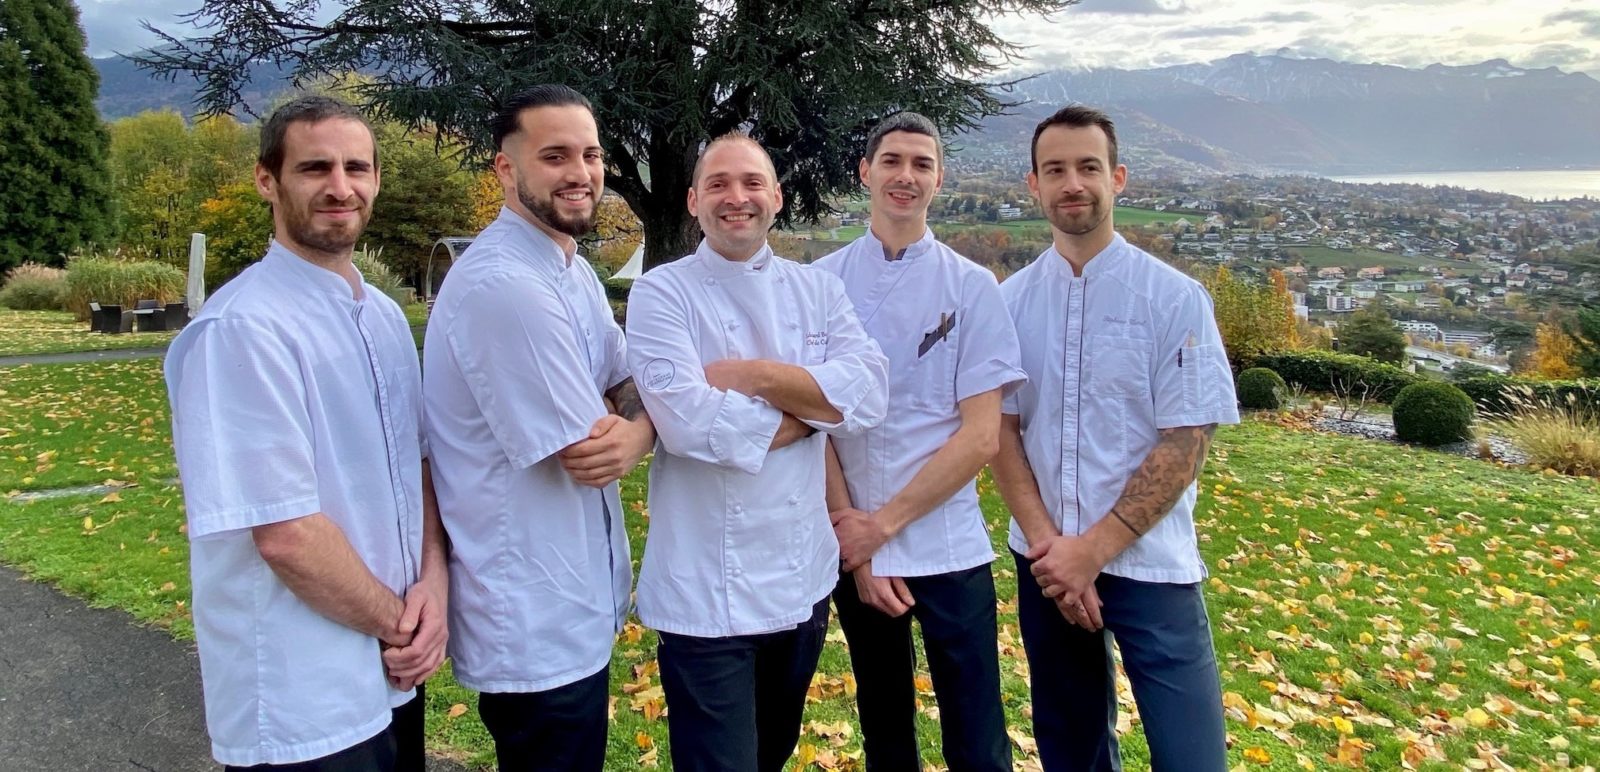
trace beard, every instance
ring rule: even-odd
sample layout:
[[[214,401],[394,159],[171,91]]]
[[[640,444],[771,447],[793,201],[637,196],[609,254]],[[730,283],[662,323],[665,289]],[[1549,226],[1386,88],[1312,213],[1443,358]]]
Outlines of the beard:
[[[1085,199],[1066,199],[1067,202],[1077,203],[1083,201],[1089,204],[1088,209],[1074,214],[1063,212],[1055,206],[1050,207],[1046,213],[1046,218],[1055,229],[1067,234],[1077,236],[1093,232],[1104,222],[1109,214],[1104,199],[1092,197]],[[1058,199],[1057,204],[1064,202]]]
[[[357,221],[336,223],[319,227],[313,224],[314,216],[311,205],[303,207],[284,207],[285,226],[289,236],[295,243],[324,254],[341,255],[351,251],[359,239],[370,219],[372,212],[370,207],[360,208]]]
[[[516,192],[519,202],[537,219],[551,229],[575,238],[581,238],[587,235],[593,230],[597,204],[592,198],[588,213],[563,217],[554,204],[554,194],[542,199],[536,196],[525,186],[519,175],[516,186]]]

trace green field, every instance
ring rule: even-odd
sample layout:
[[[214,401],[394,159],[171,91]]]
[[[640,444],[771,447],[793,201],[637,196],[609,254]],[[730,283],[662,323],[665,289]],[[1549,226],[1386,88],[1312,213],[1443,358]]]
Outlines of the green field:
[[[1313,270],[1325,267],[1363,268],[1377,266],[1388,268],[1415,269],[1442,263],[1434,258],[1411,257],[1364,248],[1356,248],[1349,250],[1336,249],[1322,246],[1295,246],[1284,248],[1286,252]]]
[[[1591,636],[1598,619],[1600,483],[1535,473],[1384,443],[1285,429],[1263,420],[1221,429],[1203,476],[1196,520],[1200,549],[1211,574],[1205,585],[1227,706],[1230,769],[1290,770],[1338,767],[1456,769],[1494,759],[1485,769],[1537,768],[1563,754],[1578,765],[1600,757],[1600,665]],[[121,607],[183,639],[193,637],[181,491],[174,487],[167,408],[158,360],[143,361],[7,368],[0,386],[0,477],[18,491],[111,481],[119,490],[25,503],[0,501],[0,560],[97,605]],[[611,672],[615,708],[606,769],[670,768],[653,636],[631,619],[616,646]],[[808,704],[796,769],[860,770],[860,744],[847,651],[834,627]],[[995,547],[1004,701],[1020,764],[1033,760],[1026,666],[1016,625],[1014,569],[1005,547],[1007,513],[986,476],[978,485]],[[446,669],[429,684],[429,749],[481,769],[492,764],[492,746],[474,710],[475,695],[454,683]],[[642,466],[622,486],[635,561],[640,557],[648,522]],[[1121,731],[1128,770],[1148,769],[1148,756],[1125,681],[1121,682]],[[919,727],[927,763],[939,764],[937,709],[925,676],[918,679]]]

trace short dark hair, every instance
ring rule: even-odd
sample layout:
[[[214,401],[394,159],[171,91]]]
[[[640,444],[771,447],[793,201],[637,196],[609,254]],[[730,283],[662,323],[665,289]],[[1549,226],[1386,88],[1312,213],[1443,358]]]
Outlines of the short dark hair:
[[[774,185],[778,183],[776,170],[770,154],[757,140],[742,131],[734,130],[715,138],[702,147],[697,156],[691,175],[691,187],[697,187],[704,159],[714,147],[725,144],[745,144],[756,148],[764,157],[768,172],[772,176]]]
[[[1097,126],[1102,129],[1107,139],[1109,153],[1108,164],[1114,170],[1118,164],[1118,146],[1114,124],[1106,112],[1081,104],[1075,104],[1062,108],[1039,123],[1034,131],[1031,148],[1031,159],[1033,172],[1038,172],[1037,148],[1041,135],[1050,127],[1060,125],[1076,128],[1085,128],[1091,126]]]
[[[502,151],[506,139],[520,129],[519,117],[525,111],[548,106],[574,106],[581,107],[593,114],[593,107],[590,101],[575,89],[562,84],[541,84],[530,87],[515,94],[506,101],[492,119],[491,128],[495,148]]]
[[[937,150],[937,158],[942,164],[943,156],[943,144],[939,130],[932,120],[919,113],[908,111],[903,111],[889,116],[880,122],[869,134],[864,158],[871,164],[883,140],[888,134],[899,131],[927,136],[933,139]]]
[[[309,123],[314,124],[331,119],[343,119],[355,121],[366,127],[373,140],[373,164],[376,169],[378,162],[377,140],[371,125],[357,108],[344,101],[324,95],[304,95],[295,98],[275,110],[265,123],[261,132],[257,162],[269,171],[275,179],[279,177],[284,162],[286,134],[289,126],[295,123]]]

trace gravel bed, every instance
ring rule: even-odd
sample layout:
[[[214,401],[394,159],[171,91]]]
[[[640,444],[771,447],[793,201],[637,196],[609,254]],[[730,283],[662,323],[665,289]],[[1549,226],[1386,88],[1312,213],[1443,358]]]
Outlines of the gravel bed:
[[[1339,418],[1334,414],[1325,415],[1314,422],[1316,428],[1327,431],[1374,440],[1397,443],[1391,416],[1378,414],[1361,416],[1353,420]],[[1495,460],[1508,465],[1519,466],[1528,464],[1528,456],[1502,438],[1490,435],[1488,441]],[[1474,439],[1440,446],[1433,449],[1470,458],[1479,458],[1478,440]]]

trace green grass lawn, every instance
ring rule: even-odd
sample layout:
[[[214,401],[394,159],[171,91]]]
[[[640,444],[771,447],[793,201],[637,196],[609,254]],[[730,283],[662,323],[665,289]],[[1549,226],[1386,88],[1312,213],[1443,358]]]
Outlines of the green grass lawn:
[[[1592,627],[1600,619],[1595,520],[1600,514],[1600,486],[1593,480],[1534,474],[1456,457],[1253,422],[1221,430],[1204,476],[1197,524],[1211,577],[1206,586],[1227,707],[1231,767],[1279,770],[1338,767],[1454,769],[1493,758],[1518,769],[1555,764],[1560,753],[1578,765],[1600,758],[1600,678]],[[0,398],[0,474],[7,480],[33,477],[29,489],[112,479],[137,483],[113,493],[0,505],[0,560],[100,606],[117,606],[184,639],[192,636],[181,492],[172,486],[168,426],[159,368],[152,362],[24,367],[8,370]],[[669,766],[652,634],[631,621],[616,648],[611,672],[615,712],[607,769]],[[800,757],[831,768],[861,768],[846,650],[835,627],[808,705]],[[474,709],[475,699],[443,672],[430,683],[429,747],[480,768],[492,764],[492,749]],[[1021,747],[1029,747],[1026,668],[1016,624],[1015,577],[1009,556],[995,563],[1000,597],[1000,646],[1007,716]],[[635,560],[641,553],[647,521],[642,468],[623,484]],[[1147,754],[1124,686],[1124,751],[1130,769],[1148,768]],[[936,708],[925,679],[919,680],[925,760],[938,764]],[[1004,556],[1004,511],[987,478],[979,484],[997,551]]]
[[[175,332],[134,332],[112,335],[89,332],[89,322],[76,322],[71,313],[55,311],[19,311],[0,309],[0,356],[10,356],[151,347],[165,345],[175,336]]]
[[[1437,264],[1441,262],[1430,258],[1412,257],[1364,248],[1343,250],[1320,246],[1295,246],[1284,249],[1291,255],[1291,262],[1300,262],[1312,269],[1328,267],[1362,268],[1376,266],[1388,268],[1413,269]],[[1418,276],[1414,272],[1406,276]]]

